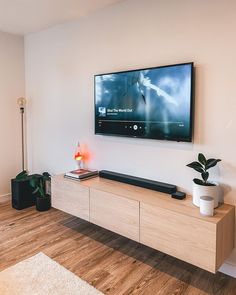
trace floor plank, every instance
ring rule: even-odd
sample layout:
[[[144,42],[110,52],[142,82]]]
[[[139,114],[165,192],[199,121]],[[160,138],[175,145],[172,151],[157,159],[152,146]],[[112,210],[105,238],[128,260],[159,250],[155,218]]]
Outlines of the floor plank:
[[[179,295],[236,295],[236,279],[230,277],[221,273],[211,274],[198,268],[128,239],[55,209],[45,212],[37,212],[34,207],[18,211],[12,208],[9,200],[1,200],[0,205],[0,271],[41,251],[106,294],[113,295],[166,295],[170,294]]]

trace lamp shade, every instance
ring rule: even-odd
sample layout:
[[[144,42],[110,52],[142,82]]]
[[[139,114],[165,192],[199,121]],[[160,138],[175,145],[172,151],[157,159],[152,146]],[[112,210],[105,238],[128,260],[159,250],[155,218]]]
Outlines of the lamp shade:
[[[20,108],[24,108],[26,104],[27,100],[23,97],[19,97],[17,100],[17,104],[18,104]]]

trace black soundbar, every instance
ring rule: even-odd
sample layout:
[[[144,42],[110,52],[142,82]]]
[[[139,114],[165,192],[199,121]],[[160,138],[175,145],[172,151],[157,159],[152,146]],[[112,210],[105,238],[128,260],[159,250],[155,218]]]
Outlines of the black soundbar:
[[[174,194],[177,190],[176,186],[174,185],[156,181],[137,177],[123,174],[105,170],[100,170],[99,175],[100,177],[112,180],[137,186],[157,191],[169,194]]]

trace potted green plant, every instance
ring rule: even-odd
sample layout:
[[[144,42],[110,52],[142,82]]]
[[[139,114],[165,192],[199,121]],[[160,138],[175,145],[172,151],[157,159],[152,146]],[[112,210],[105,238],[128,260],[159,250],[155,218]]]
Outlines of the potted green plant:
[[[36,204],[36,198],[34,194],[33,196],[33,189],[30,185],[30,182],[29,184],[31,178],[34,177],[40,178],[41,176],[36,174],[32,175],[29,175],[27,171],[23,170],[13,179],[11,179],[11,183],[12,201],[12,207],[18,210],[24,209],[32,206]]]
[[[199,207],[200,205],[200,197],[203,196],[210,196],[214,198],[214,205],[215,209],[218,205],[219,201],[219,184],[215,182],[209,181],[209,174],[208,170],[213,167],[217,165],[217,163],[221,161],[220,159],[216,159],[212,158],[208,159],[201,153],[199,153],[198,156],[198,161],[191,162],[191,163],[187,165],[189,167],[193,169],[201,174],[201,179],[197,178],[193,179],[194,184],[193,185],[193,204]]]
[[[39,211],[46,211],[50,209],[51,207],[51,197],[48,193],[47,195],[46,183],[49,182],[50,182],[51,178],[50,174],[48,172],[44,172],[43,174],[42,172],[41,178],[33,177],[30,180],[30,184],[33,189],[34,189],[33,194],[37,195],[36,196],[36,209]]]

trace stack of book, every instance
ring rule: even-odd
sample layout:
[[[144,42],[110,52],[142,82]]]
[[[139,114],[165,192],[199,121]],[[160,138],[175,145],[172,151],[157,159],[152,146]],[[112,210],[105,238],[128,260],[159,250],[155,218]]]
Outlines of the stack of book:
[[[65,173],[64,177],[69,178],[75,179],[78,180],[84,180],[94,177],[98,176],[98,170],[79,169],[75,170]]]

